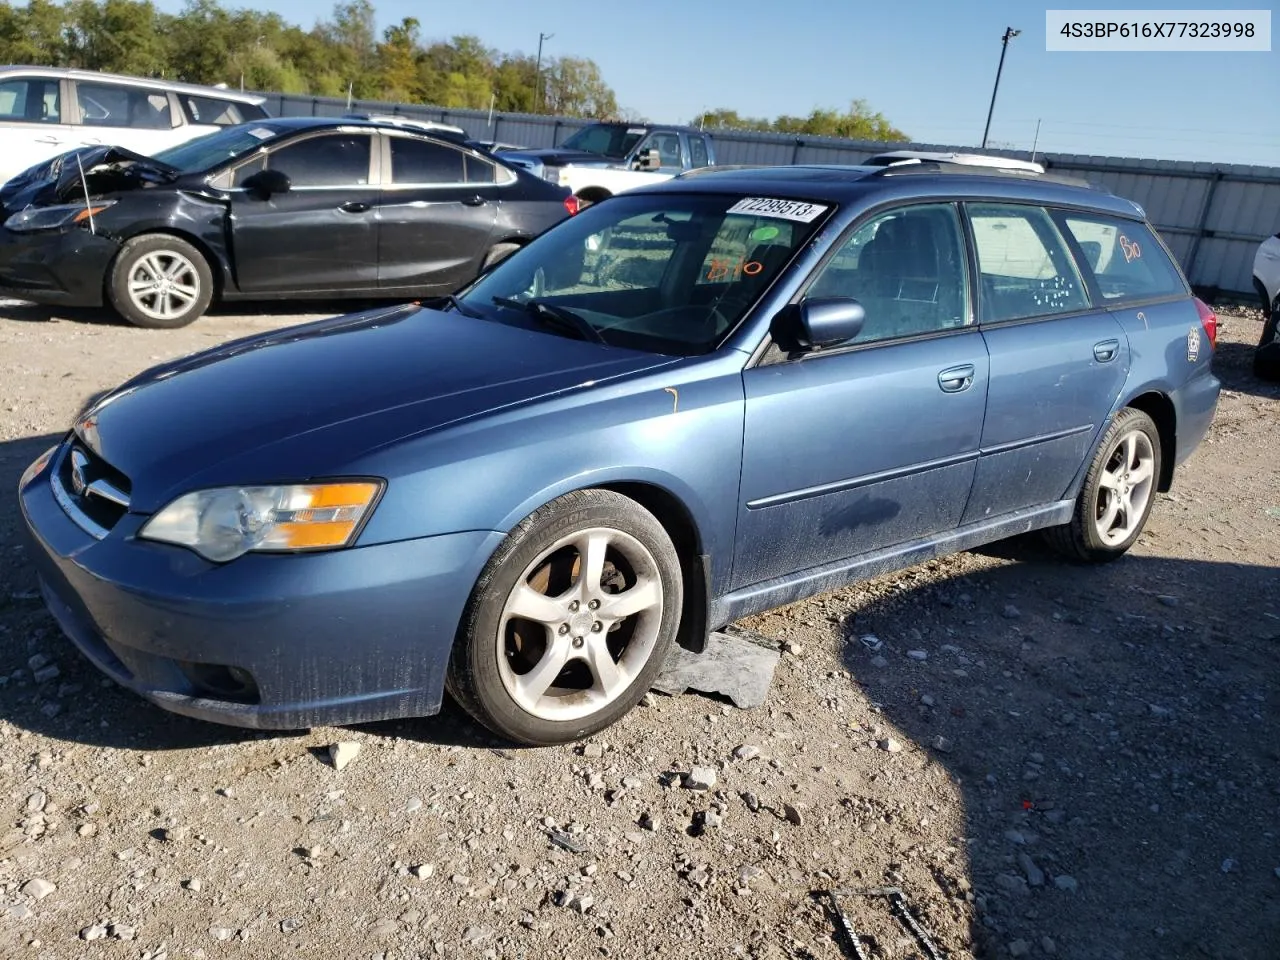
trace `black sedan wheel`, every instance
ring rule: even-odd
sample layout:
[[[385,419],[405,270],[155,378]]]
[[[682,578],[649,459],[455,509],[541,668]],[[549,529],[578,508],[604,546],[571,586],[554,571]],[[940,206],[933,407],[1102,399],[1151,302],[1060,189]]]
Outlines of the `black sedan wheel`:
[[[108,295],[112,305],[122,317],[138,327],[168,329],[186,326],[202,315],[209,306],[213,291],[212,275],[206,260],[196,248],[182,239],[168,235],[152,234],[133,238],[124,244],[114,263],[108,282]]]
[[[682,581],[679,559],[669,535],[654,516],[630,499],[612,491],[586,490],[565,495],[537,510],[512,532],[487,565],[474,590],[448,667],[448,691],[473,717],[497,733],[521,744],[546,745],[570,742],[609,726],[629,711],[650,686],[665,661],[681,617]]]

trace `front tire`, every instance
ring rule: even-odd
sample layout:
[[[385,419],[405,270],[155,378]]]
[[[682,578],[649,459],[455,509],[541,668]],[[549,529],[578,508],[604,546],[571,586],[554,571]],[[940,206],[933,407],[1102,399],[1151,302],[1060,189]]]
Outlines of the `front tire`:
[[[108,299],[121,316],[136,326],[154,329],[176,329],[190,324],[204,313],[213,298],[213,279],[209,265],[201,253],[188,242],[170,235],[152,234],[133,238],[125,242],[115,259],[107,284]]]
[[[1046,531],[1047,538],[1054,547],[1070,558],[1093,563],[1103,563],[1119,558],[1136,542],[1144,527],[1154,502],[1161,471],[1162,453],[1158,428],[1148,414],[1133,408],[1125,408],[1117,416],[1104,435],[1092,462],[1077,500],[1073,517],[1069,523]]]
[[[570,493],[548,503],[519,524],[490,559],[474,588],[451,657],[446,680],[449,693],[475,719],[501,736],[519,743],[538,746],[568,743],[607,727],[625,715],[646,692],[664,663],[679,626],[683,601],[681,565],[670,537],[655,517],[631,499],[611,491],[591,489]]]

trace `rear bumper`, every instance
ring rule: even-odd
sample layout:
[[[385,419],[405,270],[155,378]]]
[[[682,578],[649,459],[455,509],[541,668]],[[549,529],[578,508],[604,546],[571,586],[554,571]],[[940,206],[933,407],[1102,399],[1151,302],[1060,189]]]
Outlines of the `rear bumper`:
[[[1177,432],[1175,455],[1175,464],[1181,464],[1195,451],[1209,430],[1216,411],[1222,383],[1211,372],[1207,363],[1182,386],[1173,393],[1171,398],[1175,409]]]
[[[53,305],[94,307],[103,305],[103,292],[108,269],[120,246],[116,241],[81,228],[27,233],[16,233],[0,227],[0,292],[7,296]]]
[[[93,664],[117,682],[169,711],[201,719],[243,727],[292,729],[434,714],[443,696],[443,679],[458,623],[476,577],[502,535],[480,531],[306,555],[248,555],[223,566],[214,565],[183,549],[140,541],[133,536],[144,518],[128,515],[100,541],[81,530],[54,500],[47,467],[20,491],[23,524],[47,605],[68,637]],[[219,684],[234,676],[252,680],[233,692]]]

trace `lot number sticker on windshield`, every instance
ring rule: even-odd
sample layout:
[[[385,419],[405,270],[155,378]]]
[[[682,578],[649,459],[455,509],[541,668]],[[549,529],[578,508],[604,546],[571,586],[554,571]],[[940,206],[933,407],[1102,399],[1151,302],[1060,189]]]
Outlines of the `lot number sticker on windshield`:
[[[808,203],[801,201],[771,198],[744,198],[729,208],[727,212],[781,218],[806,223],[811,222],[828,209],[827,206]]]

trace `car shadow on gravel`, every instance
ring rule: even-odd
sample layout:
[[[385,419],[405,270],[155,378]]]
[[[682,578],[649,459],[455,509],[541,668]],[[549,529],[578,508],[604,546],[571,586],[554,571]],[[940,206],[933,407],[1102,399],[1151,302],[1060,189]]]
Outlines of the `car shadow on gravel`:
[[[963,794],[969,875],[978,909],[971,934],[977,957],[1050,956],[1080,960],[1205,957],[1215,960],[1274,960],[1280,940],[1280,835],[1275,818],[1280,737],[1280,700],[1275,691],[1280,652],[1280,568],[1130,555],[1100,568],[1067,564],[1029,537],[995,545],[984,553],[1012,562],[932,585],[880,595],[845,618],[842,661],[869,700],[920,752],[921,763],[942,765]],[[876,651],[858,640],[870,633],[882,643]]]
[[[1269,382],[1258,377],[1252,372],[1257,340],[1261,332],[1261,325],[1257,323],[1254,327],[1254,335],[1245,343],[1220,341],[1215,351],[1212,364],[1213,373],[1221,380],[1224,389],[1240,393],[1269,398],[1280,398],[1280,383]],[[1234,320],[1233,323],[1247,324],[1247,321]]]

